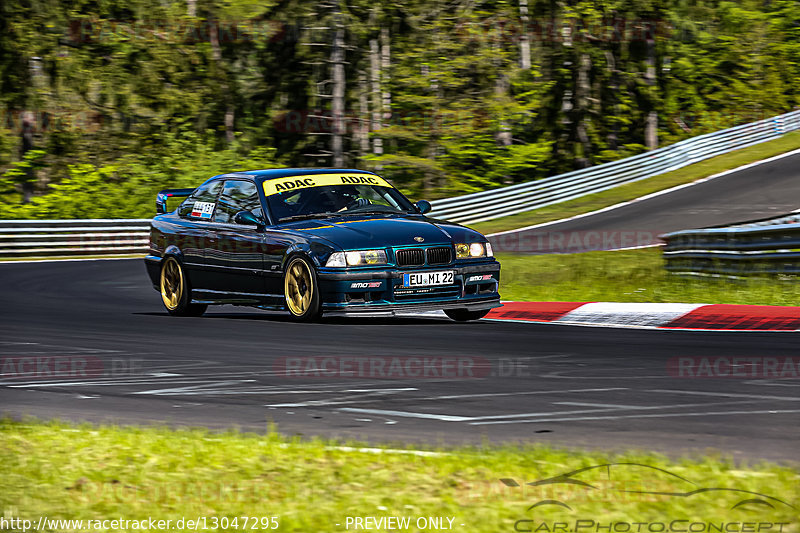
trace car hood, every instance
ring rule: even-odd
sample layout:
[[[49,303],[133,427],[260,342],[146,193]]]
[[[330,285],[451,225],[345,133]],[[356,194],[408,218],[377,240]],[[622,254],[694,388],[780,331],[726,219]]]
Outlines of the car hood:
[[[310,237],[316,237],[327,240],[345,250],[354,249],[379,248],[412,245],[436,244],[456,242],[481,242],[486,240],[480,233],[462,226],[417,215],[376,215],[354,216],[345,216],[297,221],[284,224],[281,228]]]

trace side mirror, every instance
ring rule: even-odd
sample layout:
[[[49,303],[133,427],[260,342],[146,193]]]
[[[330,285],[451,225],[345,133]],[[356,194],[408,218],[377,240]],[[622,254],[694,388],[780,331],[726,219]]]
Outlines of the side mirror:
[[[425,214],[431,211],[432,207],[431,203],[426,200],[420,200],[415,203],[416,208],[418,209],[421,214]]]
[[[256,226],[260,228],[264,226],[264,222],[249,211],[240,211],[235,214],[233,219],[236,224]]]

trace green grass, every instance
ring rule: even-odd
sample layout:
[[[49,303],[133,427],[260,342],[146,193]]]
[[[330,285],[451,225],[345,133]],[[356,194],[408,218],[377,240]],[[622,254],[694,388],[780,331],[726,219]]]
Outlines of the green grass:
[[[638,250],[542,255],[521,255],[497,254],[502,265],[501,284],[501,295],[504,300],[527,301],[600,301],[623,302],[667,302],[784,305],[800,305],[800,285],[795,278],[786,279],[759,277],[744,279],[716,278],[690,278],[668,274],[664,268],[661,248],[648,248]]]
[[[680,169],[594,194],[515,215],[469,225],[484,234],[489,234],[557,220],[597,210],[679,185],[692,182],[720,172],[800,148],[800,132],[793,132],[776,139],[706,160]]]
[[[795,467],[764,463],[738,465],[720,455],[675,459],[644,452],[576,452],[531,445],[448,449],[429,456],[347,450],[333,442],[290,439],[271,433],[263,435],[155,428],[131,428],[0,420],[0,458],[4,469],[0,481],[0,502],[6,519],[17,517],[36,521],[41,516],[65,519],[178,519],[182,517],[278,517],[280,531],[344,531],[347,516],[455,517],[454,530],[468,532],[513,531],[517,519],[563,521],[588,518],[599,522],[660,522],[679,519],[719,521],[787,522],[784,533],[798,533],[797,510],[778,503],[774,509],[755,506],[730,509],[742,496],[730,493],[702,493],[690,498],[622,493],[619,488],[664,492],[676,487],[676,479],[645,467],[622,467],[612,486],[599,470],[582,479],[594,482],[599,489],[591,493],[578,485],[514,488],[502,484],[498,478],[511,478],[523,483],[554,476],[587,466],[609,463],[636,463],[665,469],[702,487],[736,488],[773,496],[797,507],[799,475]],[[525,510],[534,502],[559,498],[576,510],[571,513],[555,506],[537,511],[535,517]]]

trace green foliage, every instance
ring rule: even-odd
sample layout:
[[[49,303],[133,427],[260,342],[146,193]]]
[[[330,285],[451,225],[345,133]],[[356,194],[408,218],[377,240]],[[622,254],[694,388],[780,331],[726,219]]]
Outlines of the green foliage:
[[[518,1],[447,2],[443,0],[378,3],[355,0],[338,2],[338,9],[306,2],[108,0],[88,2],[10,0],[0,4],[0,160],[0,171],[19,169],[22,117],[33,117],[34,148],[46,152],[35,172],[36,188],[31,207],[23,206],[19,176],[3,178],[1,216],[37,216],[41,212],[58,213],[71,184],[91,182],[112,195],[141,190],[143,182],[174,183],[172,164],[184,165],[196,181],[230,168],[211,165],[260,161],[289,166],[331,166],[331,94],[330,64],[333,27],[345,29],[345,166],[377,169],[413,196],[442,197],[522,182],[632,155],[648,149],[648,128],[655,126],[659,145],[788,111],[800,104],[800,3],[793,0],[581,0],[570,3],[528,0],[528,19],[523,18]],[[523,68],[523,35],[530,46],[530,68]],[[195,158],[208,164],[201,177]],[[91,203],[77,210],[92,213],[97,207]],[[136,194],[118,202],[129,207]]]
[[[15,138],[13,136],[10,130],[0,127],[0,166],[5,165],[13,159],[13,154],[15,150],[16,146]]]
[[[246,154],[241,154],[234,148],[214,150],[203,137],[190,133],[179,136],[166,136],[157,143],[163,153],[154,150],[151,154],[124,156],[112,164],[97,166],[88,163],[69,165],[66,177],[56,184],[52,184],[48,193],[34,198],[29,204],[10,203],[0,204],[0,218],[47,219],[72,218],[146,218],[154,215],[154,200],[156,192],[165,188],[193,188],[222,170],[229,171],[274,167],[273,150],[255,149]],[[29,160],[41,155],[26,156],[26,161],[3,174],[3,183],[23,175]]]
[[[32,183],[35,179],[35,175],[36,169],[42,166],[45,152],[40,150],[30,150],[25,155],[23,159],[7,170],[4,174],[0,175],[0,195],[14,195],[19,184]]]

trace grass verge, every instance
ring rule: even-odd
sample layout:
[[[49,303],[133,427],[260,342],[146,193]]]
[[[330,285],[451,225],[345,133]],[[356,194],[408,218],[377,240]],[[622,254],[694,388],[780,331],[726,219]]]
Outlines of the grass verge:
[[[800,148],[800,132],[793,132],[774,140],[762,143],[719,156],[670,172],[569,201],[556,204],[520,214],[470,225],[475,229],[485,234],[495,233],[566,218],[604,208],[676,186],[688,183],[731,169]]]
[[[409,517],[408,531],[434,530],[417,526],[418,517],[454,517],[452,529],[463,531],[514,531],[516,520],[574,522],[578,518],[600,523],[693,521],[786,523],[780,533],[797,533],[797,501],[798,473],[795,468],[767,463],[739,466],[717,455],[676,461],[651,453],[570,452],[541,446],[460,448],[426,456],[397,453],[366,453],[319,440],[301,441],[271,433],[264,435],[150,428],[134,428],[9,421],[0,421],[0,456],[5,474],[0,478],[0,500],[6,519],[16,517],[36,521],[39,517],[92,520],[113,519],[140,520],[149,517],[166,520],[206,518],[206,526],[213,531],[213,517],[276,517],[279,531],[346,531],[347,517]],[[637,463],[613,467],[616,477],[610,478],[605,467],[580,474],[578,478],[599,488],[590,491],[581,485],[509,487],[498,480],[507,477],[522,483],[551,477],[589,466],[608,463]],[[731,510],[735,503],[754,496],[727,491],[705,492],[688,497],[629,493],[622,490],[661,492],[709,487],[747,490],[782,500],[790,505],[771,500],[773,508],[749,503]],[[528,506],[545,499],[561,499],[576,512],[554,505],[528,512]],[[241,518],[236,528],[229,523],[228,530],[243,530]],[[761,533],[778,533],[777,526]]]
[[[497,254],[502,265],[501,294],[503,299],[521,301],[579,301],[712,303],[727,304],[791,305],[800,305],[800,286],[795,278],[787,279],[756,277],[744,279],[714,278],[690,278],[668,274],[664,268],[661,248],[656,247],[637,250],[593,252],[572,254],[532,255]]]

